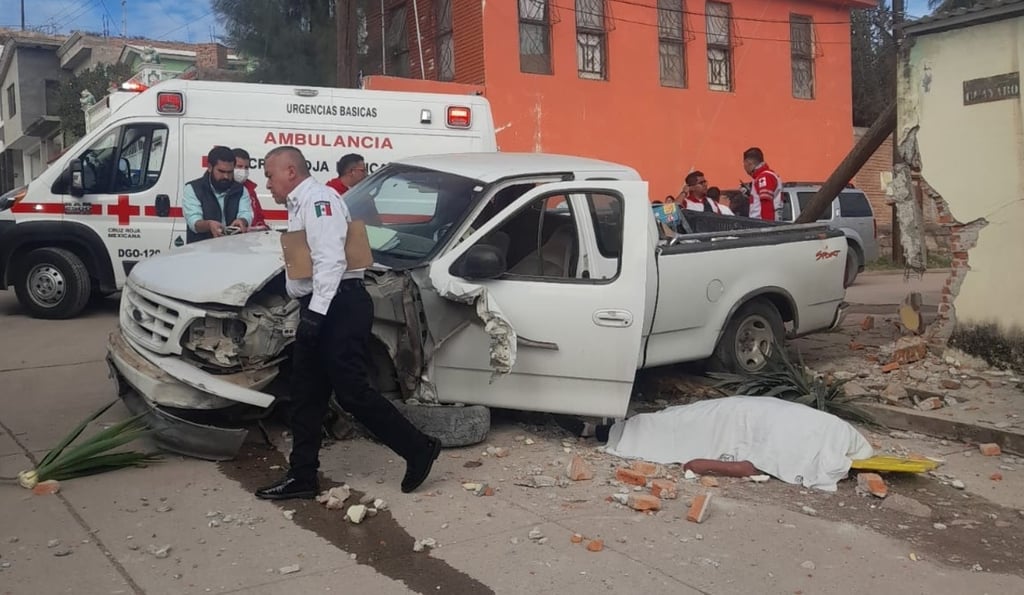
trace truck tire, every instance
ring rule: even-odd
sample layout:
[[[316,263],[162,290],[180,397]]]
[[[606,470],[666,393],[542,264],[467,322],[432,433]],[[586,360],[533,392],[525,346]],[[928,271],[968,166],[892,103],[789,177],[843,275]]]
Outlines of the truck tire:
[[[34,317],[44,319],[71,319],[81,313],[88,303],[92,293],[92,284],[87,267],[77,255],[66,249],[49,247],[36,249],[24,256],[16,266],[15,291],[20,304]]]
[[[486,439],[490,428],[490,411],[488,407],[477,405],[470,406],[424,405],[395,402],[396,407],[415,426],[423,432],[440,440],[443,447],[447,448],[468,446],[482,442]]]
[[[856,249],[850,244],[846,259],[844,278],[844,288],[847,288],[853,285],[860,271],[860,261]]]
[[[741,306],[729,320],[709,363],[709,367],[714,371],[721,371],[742,374],[752,374],[760,372],[773,361],[777,360],[776,344],[782,345],[785,335],[784,323],[778,310],[769,300],[756,298]]]

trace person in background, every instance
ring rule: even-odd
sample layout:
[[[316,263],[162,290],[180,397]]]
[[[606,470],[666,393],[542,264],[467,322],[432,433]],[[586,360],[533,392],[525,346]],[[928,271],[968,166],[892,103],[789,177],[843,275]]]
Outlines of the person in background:
[[[749,195],[749,189],[747,185],[741,184],[741,190],[728,194],[730,208],[736,216],[745,217],[749,217],[750,202]]]
[[[263,211],[259,202],[256,190],[256,184],[249,179],[251,156],[245,149],[240,148],[236,148],[232,150],[235,157],[235,167],[234,178],[236,182],[242,184],[246,190],[250,199],[253,216],[250,228],[267,228]]]
[[[223,146],[215,146],[207,155],[208,168],[206,173],[201,177],[191,181],[185,185],[182,201],[183,212],[187,227],[186,239],[188,243],[219,237],[226,234],[229,226],[245,232],[253,217],[251,202],[243,186],[235,181],[235,156],[230,148]]]
[[[367,170],[364,158],[360,154],[345,154],[337,163],[337,167],[338,177],[328,181],[326,185],[336,191],[339,195],[343,195],[349,189],[367,177]]]
[[[749,217],[769,221],[775,221],[775,212],[781,210],[782,206],[781,200],[782,184],[780,177],[766,163],[762,149],[752,146],[743,153],[743,167],[747,174],[751,176],[752,180],[750,199]]]
[[[382,442],[406,461],[406,470],[401,485],[402,493],[408,493],[419,487],[428,476],[442,448],[439,440],[420,431],[386,398],[371,385],[369,344],[373,322],[373,302],[364,285],[364,269],[349,269],[345,248],[350,216],[347,205],[337,193],[311,177],[306,159],[296,147],[284,146],[272,149],[266,156],[265,167],[267,185],[276,203],[288,207],[288,231],[304,230],[312,261],[312,277],[303,279],[286,279],[286,292],[300,302],[300,309],[292,359],[292,397],[290,427],[293,438],[288,471],[278,482],[255,491],[258,498],[272,500],[299,498],[312,499],[319,493],[318,474],[323,421],[328,411],[332,392],[339,405],[365,426]]]
[[[687,194],[680,194],[677,202],[688,210],[714,213],[718,214],[733,215],[732,211],[727,207],[720,205],[717,200],[712,200],[708,195],[708,183],[703,172],[699,171],[693,171],[686,176],[684,188],[689,189]]]

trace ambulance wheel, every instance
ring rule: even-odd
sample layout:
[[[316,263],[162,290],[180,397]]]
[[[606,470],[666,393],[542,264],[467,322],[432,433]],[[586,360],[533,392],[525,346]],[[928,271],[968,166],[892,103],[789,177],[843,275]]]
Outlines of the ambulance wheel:
[[[86,306],[91,296],[91,281],[88,270],[80,258],[70,251],[62,248],[41,248],[30,252],[21,259],[15,284],[16,295],[21,305],[35,317],[45,319],[66,319],[76,317]]]

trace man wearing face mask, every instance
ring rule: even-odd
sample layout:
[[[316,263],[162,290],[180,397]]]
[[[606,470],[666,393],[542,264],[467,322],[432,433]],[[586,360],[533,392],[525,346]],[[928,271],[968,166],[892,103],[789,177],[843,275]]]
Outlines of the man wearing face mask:
[[[187,244],[225,235],[228,227],[233,227],[242,232],[246,231],[253,217],[252,203],[243,186],[235,181],[235,157],[230,147],[218,146],[212,149],[207,156],[208,168],[204,175],[186,184],[182,200],[183,212],[187,226]]]
[[[249,179],[251,156],[245,149],[240,148],[236,148],[232,150],[235,157],[235,168],[234,177],[235,181],[243,185],[250,199],[253,213],[253,218],[249,229],[266,228],[266,224],[264,214],[256,192],[257,185]]]

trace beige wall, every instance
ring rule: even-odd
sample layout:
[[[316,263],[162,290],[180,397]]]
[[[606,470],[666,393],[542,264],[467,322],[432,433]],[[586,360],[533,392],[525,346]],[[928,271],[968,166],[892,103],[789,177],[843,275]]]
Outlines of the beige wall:
[[[901,93],[900,136],[919,124],[918,139],[923,178],[947,203],[952,218],[963,225],[982,218],[988,223],[980,228],[976,245],[967,252],[969,269],[953,302],[959,324],[997,323],[1005,331],[1024,328],[1024,308],[1019,307],[1024,294],[1024,274],[1020,274],[1024,256],[1024,123],[1022,119],[1022,103],[1019,98],[967,106],[963,105],[963,81],[1019,71],[1024,51],[1024,17],[915,38],[910,53],[910,74]]]

